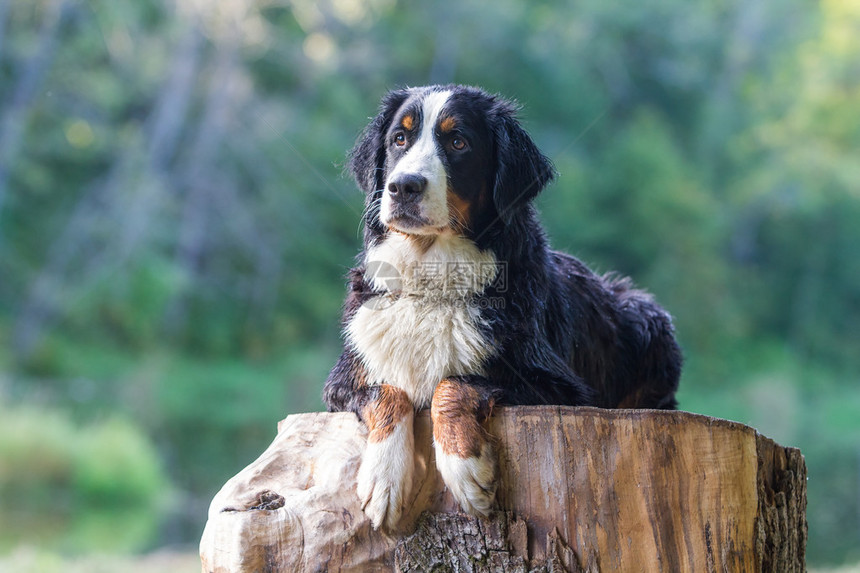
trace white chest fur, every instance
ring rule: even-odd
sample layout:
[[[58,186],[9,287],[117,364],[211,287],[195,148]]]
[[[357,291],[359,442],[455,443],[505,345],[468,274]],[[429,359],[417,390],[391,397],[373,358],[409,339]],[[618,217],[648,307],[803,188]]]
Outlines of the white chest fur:
[[[390,271],[366,278],[387,293],[360,307],[346,328],[347,341],[357,351],[369,373],[370,384],[390,384],[405,390],[416,407],[428,407],[436,385],[447,376],[482,373],[483,362],[493,353],[492,344],[483,334],[479,307],[475,303],[474,297],[496,278],[498,267],[493,252],[479,250],[472,242],[460,237],[440,236],[427,251],[405,236],[395,234],[367,252],[366,263],[369,268]],[[392,271],[396,271],[397,278],[391,279]]]

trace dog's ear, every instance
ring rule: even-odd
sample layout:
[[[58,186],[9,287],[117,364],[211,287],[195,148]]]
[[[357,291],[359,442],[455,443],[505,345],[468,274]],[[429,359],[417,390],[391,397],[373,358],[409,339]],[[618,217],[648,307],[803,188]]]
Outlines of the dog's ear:
[[[409,95],[409,90],[393,90],[384,97],[381,104],[377,115],[365,128],[359,136],[355,145],[348,155],[348,169],[361,189],[370,194],[382,188],[384,183],[383,179],[384,175],[385,151],[384,136],[390,125],[394,115]]]
[[[505,224],[509,224],[514,214],[538,194],[555,176],[555,170],[550,160],[541,153],[531,138],[521,126],[516,118],[516,108],[511,104],[504,102],[497,106],[495,112],[494,129],[496,152],[496,168],[493,195],[494,204],[501,219]]]

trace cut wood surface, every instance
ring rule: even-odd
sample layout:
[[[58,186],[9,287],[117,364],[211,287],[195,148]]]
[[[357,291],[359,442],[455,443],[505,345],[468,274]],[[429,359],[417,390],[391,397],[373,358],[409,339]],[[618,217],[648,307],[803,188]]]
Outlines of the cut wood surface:
[[[289,416],[280,423],[277,438],[259,458],[227,483],[213,500],[200,548],[204,573],[322,571],[713,571],[788,572],[805,570],[806,518],[806,468],[799,450],[781,447],[743,424],[682,412],[537,406],[497,408],[488,425],[497,442],[501,479],[497,497],[498,510],[488,518],[477,518],[460,513],[434,466],[430,418],[425,411],[415,417],[415,469],[412,493],[397,532],[374,531],[364,515],[355,492],[356,476],[366,439],[366,430],[352,413],[314,413]]]

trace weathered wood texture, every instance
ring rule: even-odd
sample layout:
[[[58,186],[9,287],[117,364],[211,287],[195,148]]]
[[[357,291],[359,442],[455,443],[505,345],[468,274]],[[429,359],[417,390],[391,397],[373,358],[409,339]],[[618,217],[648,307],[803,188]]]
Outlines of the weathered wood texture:
[[[781,447],[745,425],[688,413],[542,406],[497,409],[489,427],[498,440],[501,476],[497,505],[501,509],[485,520],[459,513],[434,467],[430,417],[423,413],[415,418],[416,467],[413,490],[398,533],[374,532],[361,510],[355,492],[357,472],[367,432],[352,413],[291,415],[279,424],[279,435],[261,457],[229,481],[214,498],[200,548],[204,572],[381,571],[628,571],[789,572],[805,570],[806,518],[806,468],[799,450]]]

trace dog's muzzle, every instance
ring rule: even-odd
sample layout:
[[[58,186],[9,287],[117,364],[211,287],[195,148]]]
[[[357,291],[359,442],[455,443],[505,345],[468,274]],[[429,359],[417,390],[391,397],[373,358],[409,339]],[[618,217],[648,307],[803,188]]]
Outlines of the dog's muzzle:
[[[397,203],[404,204],[417,203],[423,195],[427,187],[428,181],[424,176],[416,174],[402,174],[389,182],[387,191],[393,201]]]
[[[428,179],[422,175],[411,173],[396,175],[387,185],[387,193],[390,203],[388,222],[393,224],[401,230],[407,230],[418,229],[426,226],[431,223],[424,211],[422,204],[425,198],[428,185]]]

